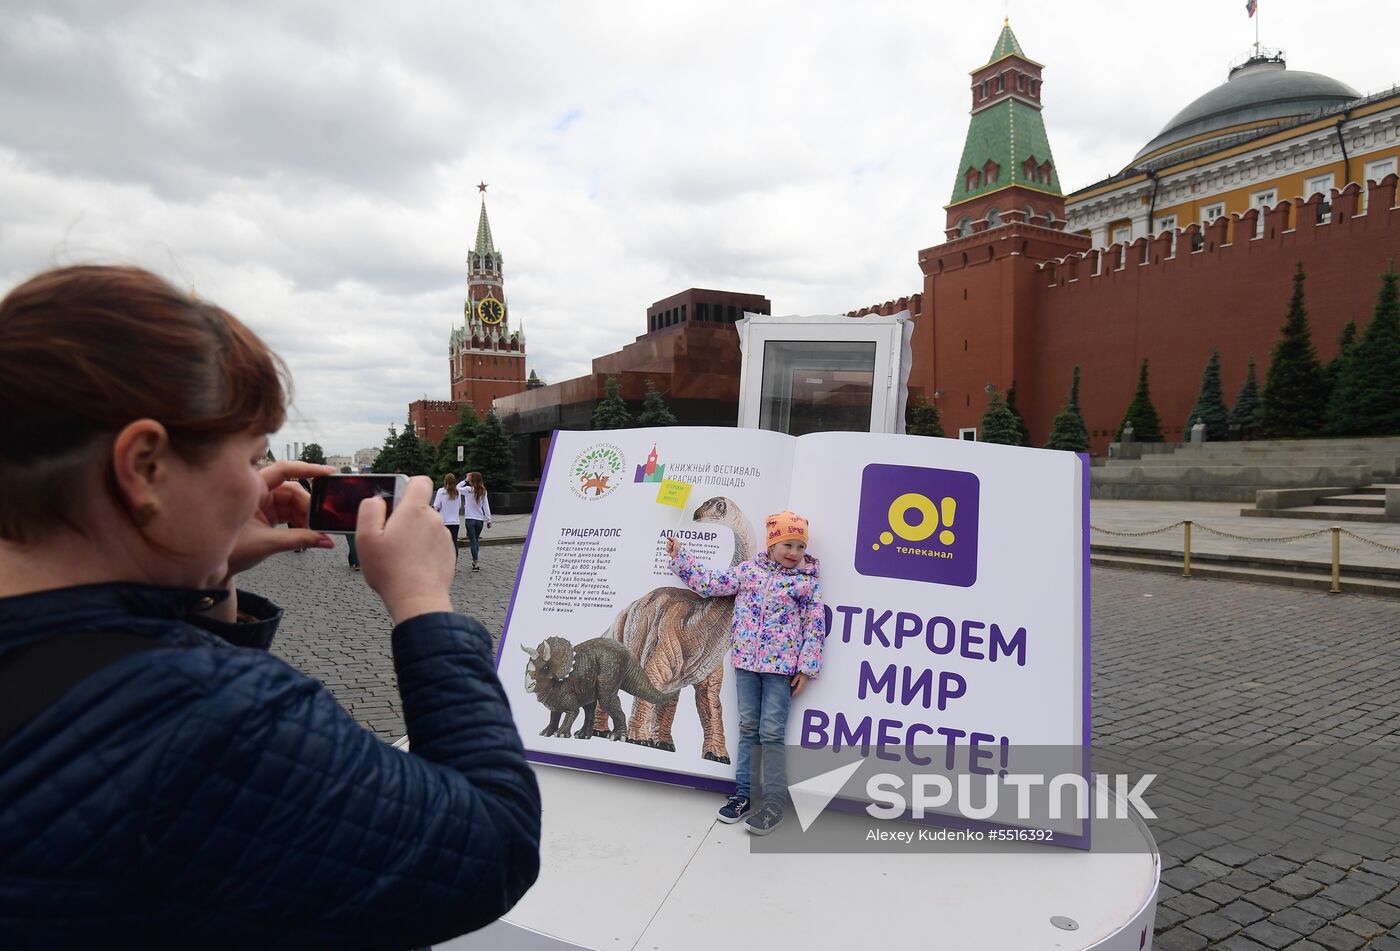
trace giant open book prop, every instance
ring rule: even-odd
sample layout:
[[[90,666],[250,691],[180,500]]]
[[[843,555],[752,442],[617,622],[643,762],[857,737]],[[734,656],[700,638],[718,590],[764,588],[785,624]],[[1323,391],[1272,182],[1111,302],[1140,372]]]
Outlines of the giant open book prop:
[[[810,554],[819,559],[829,628],[822,673],[792,705],[787,727],[789,745],[867,757],[882,766],[896,762],[995,776],[1022,771],[1018,750],[1053,750],[1070,757],[1067,768],[1087,780],[1089,723],[1088,459],[1074,454],[916,436],[821,432],[796,438],[759,429],[671,428],[555,433],[497,662],[528,754],[537,761],[717,790],[732,789],[739,729],[727,650],[733,599],[696,597],[670,571],[664,541],[673,534],[706,566],[720,570],[761,552],[765,516],[788,508],[810,519]],[[1075,844],[1088,827],[1066,820],[1059,841]],[[842,796],[860,799],[866,790],[857,776]]]

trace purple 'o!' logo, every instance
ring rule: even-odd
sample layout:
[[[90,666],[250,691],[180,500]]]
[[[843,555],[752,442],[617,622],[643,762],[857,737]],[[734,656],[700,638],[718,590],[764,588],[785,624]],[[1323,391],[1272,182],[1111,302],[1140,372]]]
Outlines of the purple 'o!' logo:
[[[860,574],[966,587],[976,582],[978,541],[980,482],[974,474],[968,472],[909,466],[870,464],[863,471],[857,529],[855,567]]]

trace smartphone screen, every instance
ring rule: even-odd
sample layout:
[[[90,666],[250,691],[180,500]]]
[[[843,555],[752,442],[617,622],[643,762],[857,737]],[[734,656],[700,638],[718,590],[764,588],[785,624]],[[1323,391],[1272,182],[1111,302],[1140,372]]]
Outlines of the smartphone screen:
[[[317,478],[312,481],[309,521],[309,528],[318,531],[351,534],[355,532],[360,501],[378,496],[386,501],[386,513],[392,511],[397,481],[400,477],[394,474],[376,475],[330,475]]]

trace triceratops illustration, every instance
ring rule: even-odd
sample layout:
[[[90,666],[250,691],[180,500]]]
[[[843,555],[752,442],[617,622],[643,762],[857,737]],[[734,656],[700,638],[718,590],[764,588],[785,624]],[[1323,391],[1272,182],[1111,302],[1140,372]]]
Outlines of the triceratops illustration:
[[[567,736],[581,709],[584,723],[573,736],[584,740],[594,735],[594,714],[600,705],[613,719],[616,729],[602,734],[616,741],[626,737],[626,720],[618,694],[621,690],[654,704],[663,704],[675,698],[676,693],[663,693],[655,688],[623,644],[608,637],[599,637],[574,645],[563,637],[549,637],[533,649],[521,646],[530,655],[525,674],[525,689],[536,696],[551,713],[549,724],[540,732],[542,736]]]

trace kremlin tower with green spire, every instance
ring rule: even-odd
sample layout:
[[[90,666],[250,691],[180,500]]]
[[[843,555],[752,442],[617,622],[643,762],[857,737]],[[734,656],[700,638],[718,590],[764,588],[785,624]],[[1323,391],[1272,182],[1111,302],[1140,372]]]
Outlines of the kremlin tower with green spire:
[[[457,402],[469,402],[479,416],[491,409],[493,399],[525,390],[525,342],[522,330],[511,329],[508,299],[504,289],[503,257],[495,247],[485,203],[486,184],[477,186],[482,196],[475,244],[468,256],[468,287],[463,310],[463,324],[453,331],[449,343],[452,399]]]
[[[972,71],[971,119],[946,218],[945,243],[919,251],[919,263],[924,276],[923,294],[917,299],[910,389],[936,401],[948,431],[975,436],[992,392],[1005,393],[1016,382],[1023,407],[1031,384],[1045,385],[1035,370],[1037,335],[1035,307],[1039,263],[1088,250],[1089,238],[1065,232],[1065,204],[1042,117],[1042,66],[1025,55],[1008,22],[1004,24],[988,63]]]
[[[480,184],[481,202],[476,239],[468,255],[468,284],[463,310],[463,321],[449,336],[449,362],[450,400],[420,399],[409,404],[408,417],[419,435],[434,443],[440,442],[449,428],[459,421],[462,405],[470,405],[478,418],[492,410],[494,400],[526,390],[525,338],[521,328],[511,329],[509,303],[504,289],[503,256],[496,250],[485,205],[486,183]]]
[[[947,237],[952,240],[1015,221],[1053,227],[1064,222],[1064,201],[1041,113],[1042,65],[1025,55],[1007,20],[1004,24],[988,62],[971,73],[972,106],[970,123],[947,214]]]

